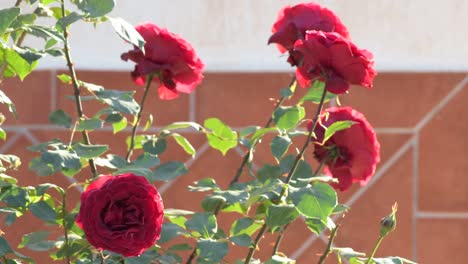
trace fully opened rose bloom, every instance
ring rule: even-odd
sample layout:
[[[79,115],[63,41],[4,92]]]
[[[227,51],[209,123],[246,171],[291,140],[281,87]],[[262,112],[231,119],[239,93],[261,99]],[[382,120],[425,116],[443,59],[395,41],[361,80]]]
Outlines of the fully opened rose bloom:
[[[301,56],[301,62],[296,71],[296,77],[299,83],[303,87],[309,87],[314,80],[321,80],[325,82],[327,91],[336,94],[340,94],[346,92],[349,88],[351,84],[356,85],[360,85],[367,88],[371,88],[373,80],[377,73],[373,68],[374,62],[372,53],[364,49],[360,49],[350,41],[337,33],[316,31],[308,31],[305,40],[299,40],[295,43],[294,48]]]
[[[136,30],[139,32],[146,42],[144,47],[145,53],[137,47],[121,55],[122,59],[126,61],[130,60],[136,63],[135,68],[131,75],[135,83],[139,85],[144,85],[148,74],[156,74],[153,80],[159,83],[158,93],[162,100],[170,100],[178,97],[179,93],[191,93],[202,80],[203,78],[202,72],[205,66],[198,57],[190,43],[186,41],[179,36],[170,32],[151,23],[147,22],[136,26]]]
[[[373,129],[366,119],[363,114],[349,107],[327,108],[321,115],[318,123],[314,131],[317,138],[312,139],[315,146],[314,155],[319,162],[323,162],[326,165],[325,172],[333,177],[338,179],[338,183],[332,183],[333,187],[342,191],[347,190],[353,183],[358,182],[362,185],[366,184],[375,172],[376,166],[380,159],[380,146]],[[325,128],[338,121],[346,121],[346,119],[355,123],[349,128],[344,130],[338,131],[322,145],[324,137]],[[312,124],[310,121],[308,129],[311,129]]]
[[[305,39],[306,31],[313,30],[328,32],[336,32],[345,38],[349,38],[349,34],[347,28],[335,14],[334,12],[316,3],[302,3],[292,6],[287,6],[280,10],[277,19],[272,28],[272,35],[269,39],[268,43],[275,43],[282,54],[287,51],[292,52],[294,44],[298,39]],[[289,59],[289,61],[293,66],[297,65],[292,55]]]
[[[112,251],[127,256],[136,256],[142,253],[146,249],[154,245],[155,241],[160,238],[164,207],[160,196],[156,188],[144,177],[131,174],[122,174],[117,176],[102,176],[92,182],[81,196],[81,207],[76,222],[84,231],[89,242],[98,249],[102,249]]]

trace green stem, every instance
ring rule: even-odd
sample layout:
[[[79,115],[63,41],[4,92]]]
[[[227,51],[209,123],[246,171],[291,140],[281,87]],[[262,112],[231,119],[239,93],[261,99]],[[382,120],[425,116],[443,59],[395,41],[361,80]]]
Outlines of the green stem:
[[[2,259],[3,263],[7,263],[8,260],[7,259],[5,255],[1,257],[3,258]]]
[[[306,140],[301,150],[295,159],[292,167],[289,172],[285,181],[287,185],[290,181],[298,166],[300,160],[302,159],[305,152],[311,140],[313,133],[318,122],[318,120],[324,104],[327,91],[328,90],[324,89],[316,114],[312,122],[313,122],[312,126],[309,132]],[[286,187],[284,187],[281,192],[280,196],[279,197],[279,201],[285,195],[286,191]]]
[[[339,226],[336,226],[332,231],[326,248],[324,252],[321,256],[319,260],[318,264],[322,264],[325,260],[329,254],[331,250],[332,245],[337,233]]]
[[[289,226],[289,224],[286,224],[283,228],[278,236],[274,246],[272,256],[276,255],[278,251],[280,245],[283,237],[286,231]]]
[[[17,7],[20,5],[23,0],[17,0],[14,6]]]
[[[105,264],[105,258],[103,252],[101,251],[103,250],[99,251],[100,260],[100,264]]]
[[[135,144],[135,140],[137,128],[141,120],[141,118],[144,107],[145,102],[154,76],[154,74],[150,74],[147,78],[144,93],[140,104],[140,108],[138,114],[137,113],[137,118],[133,125],[131,137],[130,141],[130,145],[128,151],[126,155],[126,160],[129,162],[134,149]]]
[[[64,51],[68,69],[71,76],[73,89],[74,89],[74,95],[76,106],[78,117],[80,120],[84,117],[82,104],[80,94],[80,87],[71,57],[69,45],[68,40],[69,33],[67,28],[63,28],[64,40]],[[97,169],[93,159],[89,159],[88,161],[92,174],[95,179],[98,175]],[[83,129],[82,135],[85,145],[91,145],[89,136],[87,131]],[[61,1],[61,7],[62,17],[66,17],[66,13],[64,1]]]
[[[384,236],[380,236],[371,254],[367,260],[365,264],[370,264],[377,251],[377,250],[379,247],[384,238]]]
[[[68,233],[66,219],[67,212],[66,207],[66,192],[64,192],[62,196],[62,214],[64,233],[64,244],[66,260],[67,262],[65,263],[70,264],[71,262],[69,252],[69,248]]]
[[[250,248],[247,256],[244,262],[244,264],[249,264],[251,260],[259,242],[267,229],[267,225],[265,222],[261,228],[255,239],[254,243],[253,244]]]

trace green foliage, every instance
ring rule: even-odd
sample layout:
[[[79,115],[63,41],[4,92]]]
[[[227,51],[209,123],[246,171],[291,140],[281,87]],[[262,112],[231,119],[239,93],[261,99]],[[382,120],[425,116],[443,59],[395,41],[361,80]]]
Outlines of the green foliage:
[[[337,204],[337,195],[333,188],[327,184],[323,183],[317,183],[311,186],[299,188],[290,187],[290,192],[289,196],[292,201],[296,207],[300,214],[308,218],[317,218],[325,222]]]
[[[132,44],[137,47],[144,52],[144,46],[145,42],[141,35],[137,32],[133,26],[121,18],[114,18],[108,17],[114,29],[119,36],[124,40]]]
[[[75,0],[75,4],[77,5],[79,9],[86,13],[86,14],[92,18],[100,17],[105,15],[112,11],[115,5],[115,0]]]
[[[301,98],[299,102],[301,104],[304,102],[309,101],[316,104],[319,104],[323,93],[325,88],[325,83],[321,81],[315,81],[313,84],[309,89],[304,97]],[[336,97],[336,94],[330,93],[328,92],[325,97],[324,101],[325,103],[332,99]]]
[[[30,233],[23,236],[22,240],[18,247],[18,248],[22,248],[25,247],[31,250],[36,251],[47,251],[55,247],[55,241],[47,240],[47,236],[48,237],[50,232],[48,231],[39,231],[31,233]]]
[[[71,128],[72,119],[71,118],[67,113],[60,109],[53,112],[49,115],[49,121],[53,124],[67,128]]]
[[[328,127],[326,128],[323,141],[322,144],[323,144],[329,140],[336,132],[340,131],[345,130],[351,127],[351,126],[356,123],[352,121],[339,121],[335,122]]]
[[[273,231],[279,228],[284,225],[288,224],[295,220],[296,220],[299,215],[299,214],[294,205],[290,204],[286,204],[288,205],[272,205],[267,208],[266,213],[266,223]]]
[[[198,256],[197,263],[219,263],[229,251],[228,243],[225,241],[219,241],[211,239],[199,239],[197,242],[197,248]]]
[[[172,133],[171,135],[179,145],[180,146],[183,148],[186,153],[192,156],[195,156],[196,152],[196,150],[195,149],[185,137],[181,135],[176,133]]]
[[[279,161],[287,151],[289,147],[291,144],[291,140],[289,137],[285,136],[277,136],[271,141],[270,146],[271,150],[275,158],[279,163]]]
[[[10,25],[16,18],[20,13],[20,8],[16,7],[11,7],[13,8],[9,8],[0,10],[0,36],[3,35]]]
[[[288,107],[282,106],[278,108],[277,108],[274,113],[273,115],[273,119],[277,127],[281,129],[289,130],[296,127],[301,120],[305,117],[305,109],[301,106],[292,106]]]
[[[211,238],[217,233],[218,229],[216,218],[212,213],[195,213],[185,224],[187,228],[188,229],[197,232],[199,236],[203,237],[204,238]]]
[[[164,163],[157,167],[152,176],[150,180],[155,181],[170,181],[175,179],[178,177],[183,175],[187,173],[188,171],[184,163],[174,161],[172,162]]]
[[[222,121],[216,118],[210,118],[205,120],[204,125],[207,128],[211,130],[211,133],[207,133],[206,136],[211,147],[212,147],[220,151],[224,155],[231,149],[237,146],[238,141],[238,137],[236,132],[232,130],[229,126],[225,125]]]

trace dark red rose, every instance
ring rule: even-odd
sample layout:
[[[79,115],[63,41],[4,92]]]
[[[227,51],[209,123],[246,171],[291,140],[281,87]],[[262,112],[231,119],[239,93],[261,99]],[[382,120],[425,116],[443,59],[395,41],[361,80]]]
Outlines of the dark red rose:
[[[380,159],[380,145],[373,129],[363,114],[349,107],[333,107],[325,110],[320,116],[319,123],[314,130],[316,138],[312,139],[315,146],[314,155],[319,162],[324,162],[326,166],[325,173],[337,178],[339,182],[331,184],[334,188],[343,191],[347,190],[354,182],[358,182],[362,185],[366,184],[375,172],[376,166]],[[355,122],[350,128],[336,132],[326,143],[322,145],[325,129],[335,122],[348,120]],[[310,130],[313,122],[309,122],[308,129]]]
[[[81,207],[76,222],[84,231],[89,242],[98,249],[113,251],[127,257],[140,255],[144,250],[154,245],[155,242],[160,236],[163,219],[164,211],[163,203],[157,189],[144,177],[131,174],[124,174],[116,176],[107,175],[99,177],[98,179],[92,182],[81,196]]]
[[[296,77],[299,83],[303,87],[309,87],[314,80],[321,80],[325,82],[327,91],[336,94],[340,94],[346,92],[351,84],[364,86],[371,89],[373,80],[377,73],[373,68],[374,62],[372,53],[366,50],[357,48],[354,44],[337,33],[316,31],[308,31],[305,40],[298,40],[294,46],[294,51],[301,55],[301,62],[296,71]]]
[[[134,49],[122,54],[121,57],[124,61],[130,60],[136,63],[135,68],[131,75],[136,84],[141,85],[145,85],[146,76],[153,73],[157,74],[153,80],[159,82],[160,85],[158,90],[160,98],[164,100],[170,100],[178,97],[178,92],[190,94],[203,79],[202,72],[205,66],[198,57],[190,44],[179,36],[170,32],[151,23],[147,22],[136,26],[136,30],[139,32],[146,42],[144,47],[145,53],[135,46]]]
[[[348,30],[338,17],[334,13],[334,12],[316,3],[303,3],[292,6],[287,6],[279,11],[277,19],[272,28],[273,35],[269,39],[268,43],[275,43],[282,54],[287,51],[292,52],[294,44],[298,39],[305,39],[306,31],[313,30],[328,32],[336,32],[345,38],[349,38]],[[293,61],[294,57],[290,57],[289,61],[293,66],[298,65]]]

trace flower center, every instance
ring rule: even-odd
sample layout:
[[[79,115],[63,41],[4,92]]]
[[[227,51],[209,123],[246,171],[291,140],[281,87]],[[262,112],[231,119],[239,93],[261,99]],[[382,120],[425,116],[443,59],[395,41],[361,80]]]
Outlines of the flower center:
[[[340,147],[334,144],[322,146],[316,146],[314,153],[316,159],[320,161],[325,159],[325,163],[330,166],[344,166],[342,165],[350,166],[350,162],[352,158],[352,154],[348,149],[344,147]]]
[[[134,227],[141,226],[144,222],[143,213],[137,205],[133,203],[129,203],[128,199],[126,200],[115,201],[117,202],[112,201],[107,205],[101,216],[103,222],[110,230],[115,231],[124,231],[130,229]]]

